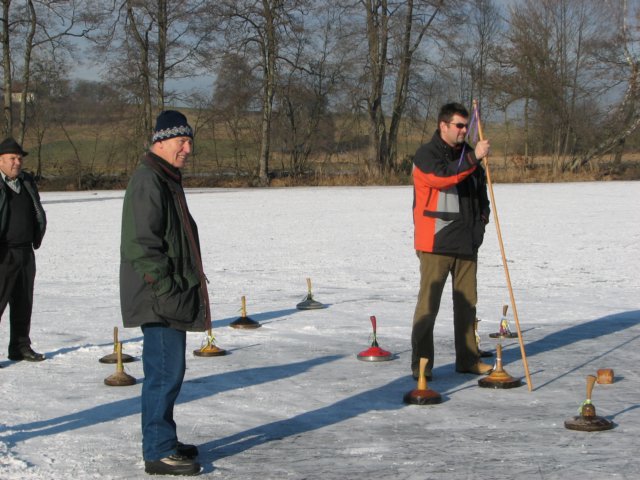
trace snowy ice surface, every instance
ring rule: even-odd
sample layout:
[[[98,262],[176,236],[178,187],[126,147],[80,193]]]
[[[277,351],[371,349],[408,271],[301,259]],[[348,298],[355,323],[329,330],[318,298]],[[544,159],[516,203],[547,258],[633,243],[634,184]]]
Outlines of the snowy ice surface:
[[[436,356],[432,389],[442,393],[443,403],[429,406],[404,405],[402,396],[416,387],[409,370],[411,320],[418,287],[418,261],[412,248],[411,187],[224,189],[188,190],[188,202],[199,227],[218,344],[229,351],[228,356],[207,358],[190,355],[203,341],[202,333],[188,334],[187,374],[175,413],[181,441],[199,445],[204,478],[245,479],[607,479],[639,479],[640,423],[639,394],[640,334],[640,182],[603,182],[599,183],[496,185],[494,189],[505,253],[533,389],[529,390],[518,339],[503,341],[505,371],[524,381],[519,389],[480,389],[476,376],[454,372],[450,287],[445,291],[436,327]],[[140,442],[141,330],[119,328],[124,351],[138,359],[124,367],[138,382],[132,387],[108,387],[102,381],[116,369],[97,360],[113,350],[113,326],[121,327],[118,286],[119,244],[122,191],[42,193],[50,224],[42,248],[36,252],[38,269],[32,328],[32,344],[48,358],[40,364],[8,361],[6,354],[9,330],[7,310],[0,325],[0,479],[145,479]],[[480,253],[478,318],[482,349],[494,350],[497,342],[488,335],[498,330],[503,305],[511,303],[497,233],[492,221]],[[595,386],[592,398],[598,414],[616,423],[613,430],[589,433],[564,428],[586,397],[586,377],[601,368],[614,368],[615,383]],[[355,355],[370,346],[370,315],[377,316],[379,345],[397,356],[390,362],[360,362]],[[246,296],[247,314],[263,326],[254,330],[236,330],[227,325],[240,316],[241,297]],[[328,306],[325,310],[301,311],[295,305],[307,296],[307,277],[311,279],[314,298]],[[516,329],[513,308],[509,308],[510,327]]]

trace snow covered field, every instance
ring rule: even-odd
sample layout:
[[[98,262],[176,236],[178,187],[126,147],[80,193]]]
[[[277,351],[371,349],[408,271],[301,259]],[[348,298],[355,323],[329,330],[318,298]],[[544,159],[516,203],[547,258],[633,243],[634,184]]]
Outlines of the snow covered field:
[[[454,373],[450,290],[445,292],[436,328],[436,366],[429,387],[443,394],[442,404],[429,406],[404,405],[403,395],[417,386],[410,376],[410,330],[418,283],[418,263],[412,248],[411,187],[190,190],[186,196],[199,228],[218,344],[230,354],[220,358],[187,357],[187,375],[176,411],[181,441],[199,444],[203,478],[246,479],[576,479],[636,479],[640,471],[640,373],[640,233],[640,182],[599,183],[495,185],[496,200],[533,388],[527,389],[518,339],[504,341],[504,369],[523,380],[523,387],[505,390],[479,389],[476,376]],[[102,381],[116,369],[97,360],[113,350],[113,326],[121,327],[118,290],[119,236],[123,191],[43,193],[50,228],[37,255],[38,269],[32,331],[34,347],[48,358],[40,364],[7,360],[8,311],[0,325],[0,479],[145,479],[140,445],[139,400],[142,377],[140,330],[119,330],[125,352],[139,359],[124,368],[139,381],[131,387],[107,387]],[[502,306],[510,302],[495,228],[491,223],[480,254],[478,315],[482,349],[495,350],[495,341],[488,335],[498,330]],[[589,433],[564,429],[564,421],[574,416],[586,396],[586,376],[601,368],[614,368],[615,383],[595,386],[592,398],[598,414],[616,423],[613,430]],[[379,345],[397,355],[393,362],[358,362],[356,354],[370,346],[370,315],[377,315]],[[227,326],[240,315],[241,296],[245,295],[248,315],[263,326],[255,330],[236,330]],[[314,297],[329,308],[303,312],[294,308],[307,294],[306,277],[311,277]],[[199,347],[204,335],[193,333],[188,335],[189,351]]]

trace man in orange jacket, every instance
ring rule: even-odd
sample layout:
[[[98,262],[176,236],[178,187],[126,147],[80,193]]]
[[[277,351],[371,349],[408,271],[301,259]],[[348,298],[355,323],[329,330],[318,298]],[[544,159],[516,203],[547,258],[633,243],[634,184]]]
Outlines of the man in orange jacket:
[[[430,379],[434,361],[434,348],[433,331],[447,277],[452,276],[456,371],[480,375],[491,372],[492,367],[481,362],[475,335],[474,323],[476,316],[477,292],[477,253],[483,239],[490,212],[484,169],[479,162],[488,155],[490,146],[487,140],[478,141],[474,149],[464,140],[469,126],[469,114],[465,107],[457,103],[443,105],[438,116],[438,127],[430,142],[419,147],[413,159],[414,201],[413,206],[414,232],[414,246],[420,262],[420,288],[413,320],[411,365],[413,376],[417,378],[420,357],[428,357],[426,376]]]

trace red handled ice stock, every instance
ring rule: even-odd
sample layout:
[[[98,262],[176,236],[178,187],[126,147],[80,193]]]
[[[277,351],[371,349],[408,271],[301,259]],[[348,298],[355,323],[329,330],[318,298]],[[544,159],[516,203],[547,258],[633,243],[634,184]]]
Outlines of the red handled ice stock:
[[[393,356],[390,352],[383,349],[379,347],[377,340],[376,328],[377,324],[375,316],[370,316],[371,321],[373,330],[371,347],[359,353],[357,357],[359,360],[372,362],[392,360]]]

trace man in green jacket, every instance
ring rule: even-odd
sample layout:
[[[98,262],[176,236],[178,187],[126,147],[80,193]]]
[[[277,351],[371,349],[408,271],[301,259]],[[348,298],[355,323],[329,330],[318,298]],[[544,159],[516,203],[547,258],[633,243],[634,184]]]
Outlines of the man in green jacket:
[[[0,142],[0,317],[8,304],[10,308],[10,336],[8,355],[10,360],[39,362],[46,358],[43,354],[35,352],[31,347],[30,330],[36,268],[34,250],[39,248],[46,230],[46,217],[33,177],[22,170],[22,160],[27,154],[16,140],[10,137]]]
[[[181,388],[185,372],[186,331],[204,331],[211,322],[207,288],[201,259],[197,227],[189,212],[181,182],[181,171],[193,150],[193,132],[184,115],[176,111],[164,111],[158,116],[152,139],[152,145],[131,178],[126,191],[123,207],[121,241],[120,294],[124,327],[141,327],[143,334],[143,368],[145,377],[141,397],[142,437],[145,471],[150,474],[197,475],[201,466],[196,460],[198,453],[197,446],[183,444],[178,441],[173,414],[174,405]]]

